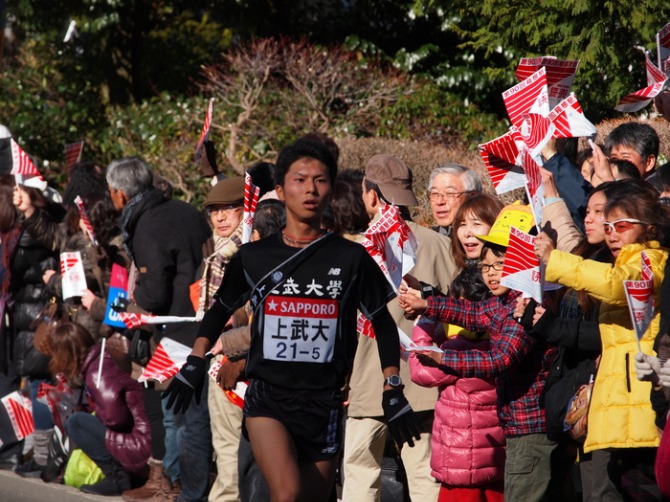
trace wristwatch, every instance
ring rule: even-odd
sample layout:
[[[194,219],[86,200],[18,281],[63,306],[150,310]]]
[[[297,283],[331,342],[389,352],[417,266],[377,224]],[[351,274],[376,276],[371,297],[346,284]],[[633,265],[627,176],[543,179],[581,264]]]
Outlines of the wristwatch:
[[[392,375],[385,379],[384,384],[385,386],[389,386],[395,388],[400,388],[404,385],[403,384],[402,380],[399,375]]]

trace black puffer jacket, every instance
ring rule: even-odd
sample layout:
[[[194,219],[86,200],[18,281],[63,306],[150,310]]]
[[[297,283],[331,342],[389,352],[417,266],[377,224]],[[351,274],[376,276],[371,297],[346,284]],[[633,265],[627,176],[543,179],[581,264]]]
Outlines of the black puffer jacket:
[[[58,223],[47,210],[36,209],[32,216],[24,221],[22,225],[22,231],[17,249],[11,262],[11,284],[10,289],[13,295],[14,305],[13,315],[15,331],[30,330],[30,326],[50,297],[42,278],[44,271],[51,269],[58,270],[58,251],[60,247],[61,237]]]
[[[124,232],[124,242],[138,270],[138,281],[134,291],[134,301],[143,309],[156,315],[194,316],[195,312],[190,300],[189,287],[197,278],[197,270],[202,260],[202,246],[212,233],[203,216],[192,206],[181,201],[165,199],[161,191],[151,188],[136,195],[123,210],[120,226]],[[157,343],[163,335],[189,346],[193,345],[197,327],[196,323],[167,324],[163,331],[154,330]]]

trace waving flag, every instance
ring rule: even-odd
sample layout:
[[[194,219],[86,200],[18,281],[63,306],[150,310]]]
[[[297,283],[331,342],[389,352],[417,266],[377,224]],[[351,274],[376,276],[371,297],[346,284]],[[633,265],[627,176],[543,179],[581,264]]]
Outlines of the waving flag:
[[[651,60],[648,53],[645,52],[645,56],[647,79],[647,87],[626,96],[621,99],[615,109],[619,111],[629,113],[639,111],[650,103],[662,90],[667,82],[667,75],[659,69]]]
[[[80,196],[78,195],[74,200],[79,212],[80,218],[82,221],[86,230],[86,234],[94,245],[98,245],[94,234],[93,227],[87,215],[84,203]]]
[[[515,142],[522,141],[528,150],[531,156],[541,162],[541,151],[552,138],[555,128],[549,118],[535,113],[531,113],[524,116],[519,126],[512,126],[511,128]]]
[[[407,224],[399,214],[397,207],[387,203],[381,210],[380,218],[371,226],[367,230],[362,245],[379,266],[396,293],[404,276],[413,268],[416,260],[416,252],[418,245],[413,233]],[[374,339],[374,330],[370,321],[359,313],[357,324],[359,332]]]
[[[525,185],[531,208],[538,231],[542,220],[543,209],[544,203],[544,188],[541,177],[540,166],[531,155],[529,151],[525,150],[522,155],[524,169],[526,174]]]
[[[143,325],[158,324],[164,324],[186,322],[197,322],[201,320],[199,317],[161,316],[152,315],[127,312],[118,312],[118,317],[128,329],[133,329]]]
[[[624,281],[624,287],[631,317],[635,331],[638,343],[638,347],[642,352],[639,342],[646,332],[651,322],[655,312],[654,283],[654,277],[650,259],[647,254],[643,250],[641,259],[642,263],[641,276],[641,280],[628,280]]]
[[[550,113],[548,117],[555,127],[553,135],[556,138],[583,137],[594,136],[597,132],[596,127],[584,116],[583,111],[574,93],[571,93],[568,97],[559,103]]]
[[[549,106],[553,108],[562,100],[568,96],[576,74],[577,69],[579,65],[579,60],[561,60],[551,56],[543,56],[545,57],[525,58],[521,58],[518,66],[515,75],[520,81],[524,80],[540,69],[545,67],[548,90],[549,102]]]
[[[524,175],[518,146],[515,142],[512,132],[508,132],[502,136],[478,146],[479,152],[486,167],[496,193],[501,194],[514,189],[524,187]]]
[[[501,280],[501,284],[512,289],[525,293],[539,303],[542,303],[542,284],[539,260],[536,258],[534,250],[535,237],[521,231],[515,227],[511,227],[509,243],[504,261]]]
[[[122,320],[119,312],[115,311],[112,306],[118,298],[128,299],[128,275],[126,269],[117,263],[113,263],[112,266],[108,293],[104,319],[103,323],[110,326],[121,328],[125,328],[126,324]]]
[[[66,299],[74,297],[80,297],[87,288],[87,286],[81,254],[78,250],[74,252],[65,252],[60,254],[60,267],[62,286],[62,298]]]
[[[523,81],[507,90],[503,94],[503,99],[510,119],[513,125],[520,126],[524,115],[531,113],[535,113],[546,117],[550,111],[546,73],[546,69],[543,66],[541,69],[531,75]]]
[[[253,184],[251,177],[248,172],[245,172],[244,201],[244,208],[242,224],[242,236],[241,240],[243,244],[249,242],[252,232],[254,216],[260,193],[260,188]]]
[[[197,157],[204,142],[209,138],[209,134],[212,122],[213,112],[213,104],[214,100],[212,97],[209,102],[208,107],[201,134],[195,150]]]
[[[66,144],[64,148],[65,155],[66,167],[68,170],[71,169],[74,164],[80,162],[83,150],[84,145],[84,141],[79,141],[74,143]]]
[[[397,293],[403,276],[409,272],[414,266],[416,258],[417,241],[408,225],[399,214],[397,207],[387,203],[381,210],[381,216],[365,233],[365,238],[362,243],[365,248],[381,268],[392,287]]]
[[[0,407],[0,445],[7,443],[12,443],[23,439],[34,431],[34,421],[32,411],[32,404],[30,398],[23,395],[20,391],[15,391],[5,396],[1,399],[2,407]]]
[[[238,381],[233,390],[223,390],[225,395],[231,403],[237,406],[242,410],[244,406],[244,397],[249,383],[245,381]],[[212,379],[216,382],[219,370],[223,364],[228,359],[224,355],[222,362],[216,361],[211,365],[208,373]]]
[[[144,382],[151,379],[156,380],[162,383],[177,374],[185,362],[191,352],[191,348],[174,340],[164,337],[159,343],[155,351],[141,375],[138,379],[139,382]]]
[[[667,75],[670,71],[670,23],[667,23],[658,33],[656,39],[657,43],[658,61],[658,66],[662,72]]]

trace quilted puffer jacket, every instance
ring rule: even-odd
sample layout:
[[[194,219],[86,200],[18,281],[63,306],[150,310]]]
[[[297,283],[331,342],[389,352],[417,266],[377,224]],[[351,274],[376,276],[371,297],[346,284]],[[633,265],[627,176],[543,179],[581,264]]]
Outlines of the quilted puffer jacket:
[[[439,387],[440,392],[435,411],[431,443],[431,465],[432,475],[441,482],[450,486],[473,487],[501,481],[504,473],[505,455],[505,435],[499,424],[497,412],[497,395],[494,379],[464,378],[446,373],[439,368],[421,365],[415,354],[409,360],[412,381],[425,387]],[[460,350],[478,349],[486,350],[488,340],[474,341],[458,336],[444,340],[444,335],[440,334],[441,324],[424,318],[417,323],[413,330],[412,340],[420,346],[430,346],[435,342],[441,343],[441,348]]]

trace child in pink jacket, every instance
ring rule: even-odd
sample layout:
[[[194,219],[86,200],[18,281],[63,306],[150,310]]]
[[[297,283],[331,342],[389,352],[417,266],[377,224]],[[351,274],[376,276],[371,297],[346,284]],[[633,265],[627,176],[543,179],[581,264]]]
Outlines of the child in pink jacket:
[[[431,443],[431,474],[442,484],[437,502],[457,501],[464,502],[503,501],[503,484],[505,457],[505,435],[499,424],[497,409],[497,397],[494,379],[461,378],[453,374],[446,373],[439,368],[422,365],[413,354],[409,360],[412,381],[425,387],[440,387],[440,392],[435,411]],[[442,323],[422,317],[413,328],[412,339],[419,346],[430,346],[435,343],[444,349],[468,350],[472,349],[487,350],[488,342],[482,334],[472,333],[454,326],[447,326],[447,337]],[[487,298],[489,292],[476,269],[464,269],[451,285],[450,295],[476,300]]]

